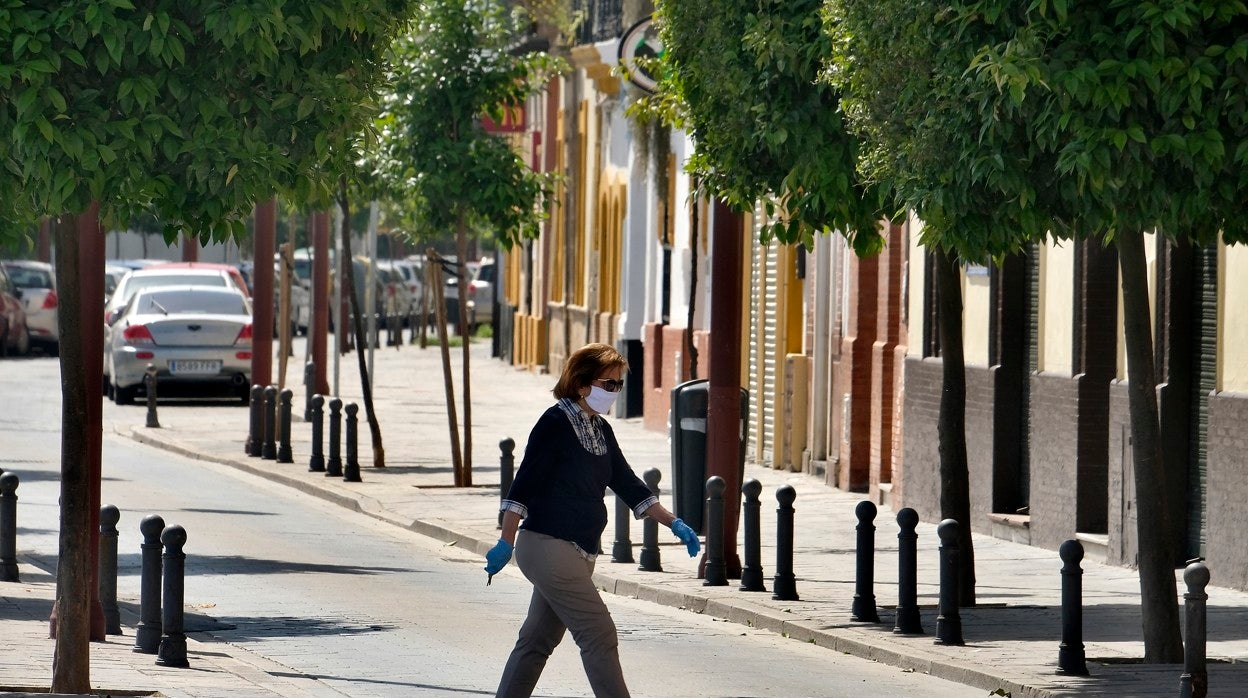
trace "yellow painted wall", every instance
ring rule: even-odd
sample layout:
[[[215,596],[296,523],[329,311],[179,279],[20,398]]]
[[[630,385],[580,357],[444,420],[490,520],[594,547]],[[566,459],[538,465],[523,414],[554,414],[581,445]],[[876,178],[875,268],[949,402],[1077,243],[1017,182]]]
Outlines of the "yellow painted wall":
[[[980,266],[972,266],[963,269],[963,327],[964,359],[965,365],[985,367],[989,366],[989,327],[991,307],[990,278],[987,268]]]
[[[1073,364],[1072,349],[1074,244],[1066,241],[1061,247],[1050,244],[1040,248],[1040,332],[1039,369],[1044,372],[1070,374]]]
[[[1244,310],[1248,305],[1248,249],[1241,245],[1229,247],[1221,244],[1218,258],[1219,288],[1218,317],[1218,372],[1217,389],[1225,391],[1248,392],[1248,314]]]

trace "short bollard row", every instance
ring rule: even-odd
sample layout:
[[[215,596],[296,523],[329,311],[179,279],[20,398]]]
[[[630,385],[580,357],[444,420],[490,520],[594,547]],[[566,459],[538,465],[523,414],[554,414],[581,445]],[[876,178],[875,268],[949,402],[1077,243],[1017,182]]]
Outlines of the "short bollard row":
[[[1201,559],[1191,560],[1185,570],[1184,671],[1180,678],[1180,698],[1204,698],[1209,694],[1206,652],[1209,569]],[[1057,660],[1059,674],[1088,675],[1082,628],[1082,545],[1074,539],[1061,544],[1061,638]],[[939,543],[939,592],[935,644],[965,646],[960,609],[960,522],[946,518],[935,527]],[[898,595],[893,633],[919,635],[924,633],[917,592],[917,548],[919,515],[907,506],[897,511],[898,539]],[[855,592],[850,610],[852,622],[881,623],[874,591],[875,519],[879,513],[875,504],[866,500],[856,504]],[[701,575],[706,586],[728,585],[723,535],[726,482],[714,475],[705,484],[706,541]],[[799,601],[793,567],[796,490],[788,485],[777,488],[776,571],[773,580],[773,599]],[[761,484],[751,477],[741,486],[744,563],[741,568],[741,591],[766,591],[761,560]],[[630,509],[617,497],[615,539],[612,552],[612,562],[633,562],[629,536]],[[639,570],[661,572],[656,521],[645,519]],[[502,486],[499,494],[505,498],[512,479],[514,440],[500,441]],[[643,479],[652,492],[658,496],[660,476],[658,469],[646,469]]]
[[[317,394],[310,399],[311,442],[308,472],[323,472],[328,477],[340,477],[349,482],[362,482],[358,457],[358,407],[355,403],[345,404],[337,397],[326,400],[325,396]],[[329,404],[328,455],[325,450],[325,406]],[[343,456],[343,415],[344,411],[346,415],[345,434],[345,463]]]
[[[359,407],[355,403],[345,404],[340,398],[313,394],[306,398],[305,419],[311,423],[311,440],[308,472],[321,472],[330,477],[339,477],[348,482],[362,482],[358,455]],[[289,389],[278,390],[276,385],[264,386],[252,385],[250,408],[250,429],[245,449],[249,456],[258,457],[283,463],[293,463],[294,457],[291,442],[293,402],[293,392]],[[305,383],[314,380],[314,366],[308,363],[305,368]],[[326,406],[329,412],[329,427],[325,428]],[[324,442],[328,437],[328,453]]]
[[[777,490],[776,574],[773,578],[773,598],[779,600],[799,600],[793,568],[794,504],[796,491],[786,484]],[[719,476],[713,476],[706,481],[706,519],[707,523],[705,564],[703,574],[706,586],[723,586],[728,584],[723,536],[724,498],[726,483]],[[765,591],[761,561],[760,501],[761,484],[751,478],[742,485],[744,513],[745,561],[742,568],[741,591]]]
[[[135,631],[134,652],[157,655],[156,664],[171,667],[189,667],[184,623],[185,557],[183,547],[187,538],[185,530],[179,525],[166,526],[162,517],[153,514],[143,518],[138,527],[142,535],[139,621]],[[118,555],[118,524],[121,518],[119,509],[111,504],[100,508],[98,588],[100,602],[103,610],[106,634],[122,635],[117,593]]]

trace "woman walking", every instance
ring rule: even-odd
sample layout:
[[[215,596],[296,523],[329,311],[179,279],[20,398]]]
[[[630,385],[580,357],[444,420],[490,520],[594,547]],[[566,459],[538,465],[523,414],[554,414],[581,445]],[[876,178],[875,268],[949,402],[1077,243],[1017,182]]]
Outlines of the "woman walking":
[[[628,504],[637,518],[647,516],[668,527],[685,544],[691,557],[701,550],[696,532],[664,507],[630,468],[603,414],[608,413],[622,387],[627,360],[611,346],[594,342],[571,354],[553,391],[557,402],[543,413],[531,432],[522,462],[506,499],[502,502],[503,520],[500,540],[486,555],[489,578],[500,571],[514,555],[521,571],[534,587],[529,610],[503,672],[497,693],[498,697],[530,697],[548,658],[568,629],[580,650],[583,664],[595,697],[629,695],[619,661],[617,631],[592,579],[600,537],[607,523],[604,489],[608,487]]]

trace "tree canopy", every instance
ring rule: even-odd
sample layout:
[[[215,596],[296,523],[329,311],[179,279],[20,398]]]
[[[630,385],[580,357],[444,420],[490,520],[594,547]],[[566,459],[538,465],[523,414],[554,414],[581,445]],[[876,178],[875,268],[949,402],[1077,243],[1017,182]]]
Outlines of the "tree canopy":
[[[498,2],[460,3],[447,0],[422,0],[410,31],[394,43],[391,93],[383,99],[383,112],[378,122],[380,153],[376,171],[411,207],[406,216],[414,229],[454,230],[461,214],[469,227],[493,230],[499,242],[508,246],[524,237],[536,237],[542,214],[541,204],[553,189],[551,176],[534,171],[506,139],[487,132],[481,118],[488,115],[501,124],[504,109],[524,106],[526,99],[543,88],[560,63],[547,53],[514,55],[506,51],[512,39],[512,21]]]
[[[106,0],[100,2],[79,0],[51,5],[14,0],[0,0],[0,24],[9,32],[11,50],[0,63],[0,129],[8,139],[0,171],[0,214],[12,227],[41,216],[81,211],[97,200],[105,220],[126,221],[146,211],[165,222],[167,237],[183,231],[215,239],[240,232],[255,203],[280,191],[300,200],[327,201],[349,142],[363,130],[373,112],[386,49],[407,18],[407,0],[314,0],[298,3],[270,0],[249,3]]]
[[[1170,532],[1178,504],[1167,488],[1160,450],[1143,233],[1155,231],[1204,245],[1221,233],[1228,242],[1245,240],[1244,197],[1248,159],[1248,7],[1240,0],[1169,2],[1037,0],[1024,4],[995,0],[950,3],[885,0],[826,0],[825,18],[836,49],[825,78],[843,90],[851,127],[867,142],[860,165],[865,174],[926,221],[925,240],[973,259],[1010,252],[1022,242],[1050,235],[1116,243],[1119,251],[1139,528],[1139,559],[1146,661],[1175,661],[1181,657]]]
[[[709,194],[721,197],[736,210],[751,210],[760,201],[775,222],[761,232],[785,242],[809,242],[815,234],[836,230],[845,234],[860,255],[878,251],[883,243],[878,231],[882,210],[879,190],[856,175],[857,141],[846,130],[835,88],[816,79],[832,48],[819,20],[820,0],[702,0],[698,2],[660,0],[657,18],[665,51],[660,68],[660,96],[652,106],[691,135],[695,150],[688,167]]]

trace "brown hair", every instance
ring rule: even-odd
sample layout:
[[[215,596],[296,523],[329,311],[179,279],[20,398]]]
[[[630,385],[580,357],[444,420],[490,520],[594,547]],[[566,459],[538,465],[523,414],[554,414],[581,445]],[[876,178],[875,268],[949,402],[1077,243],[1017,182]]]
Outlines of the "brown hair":
[[[628,368],[627,359],[611,346],[600,343],[590,343],[574,351],[565,363],[563,371],[552,392],[557,399],[569,398],[576,401],[581,398],[580,389],[590,384],[606,369],[618,367],[627,372]]]

